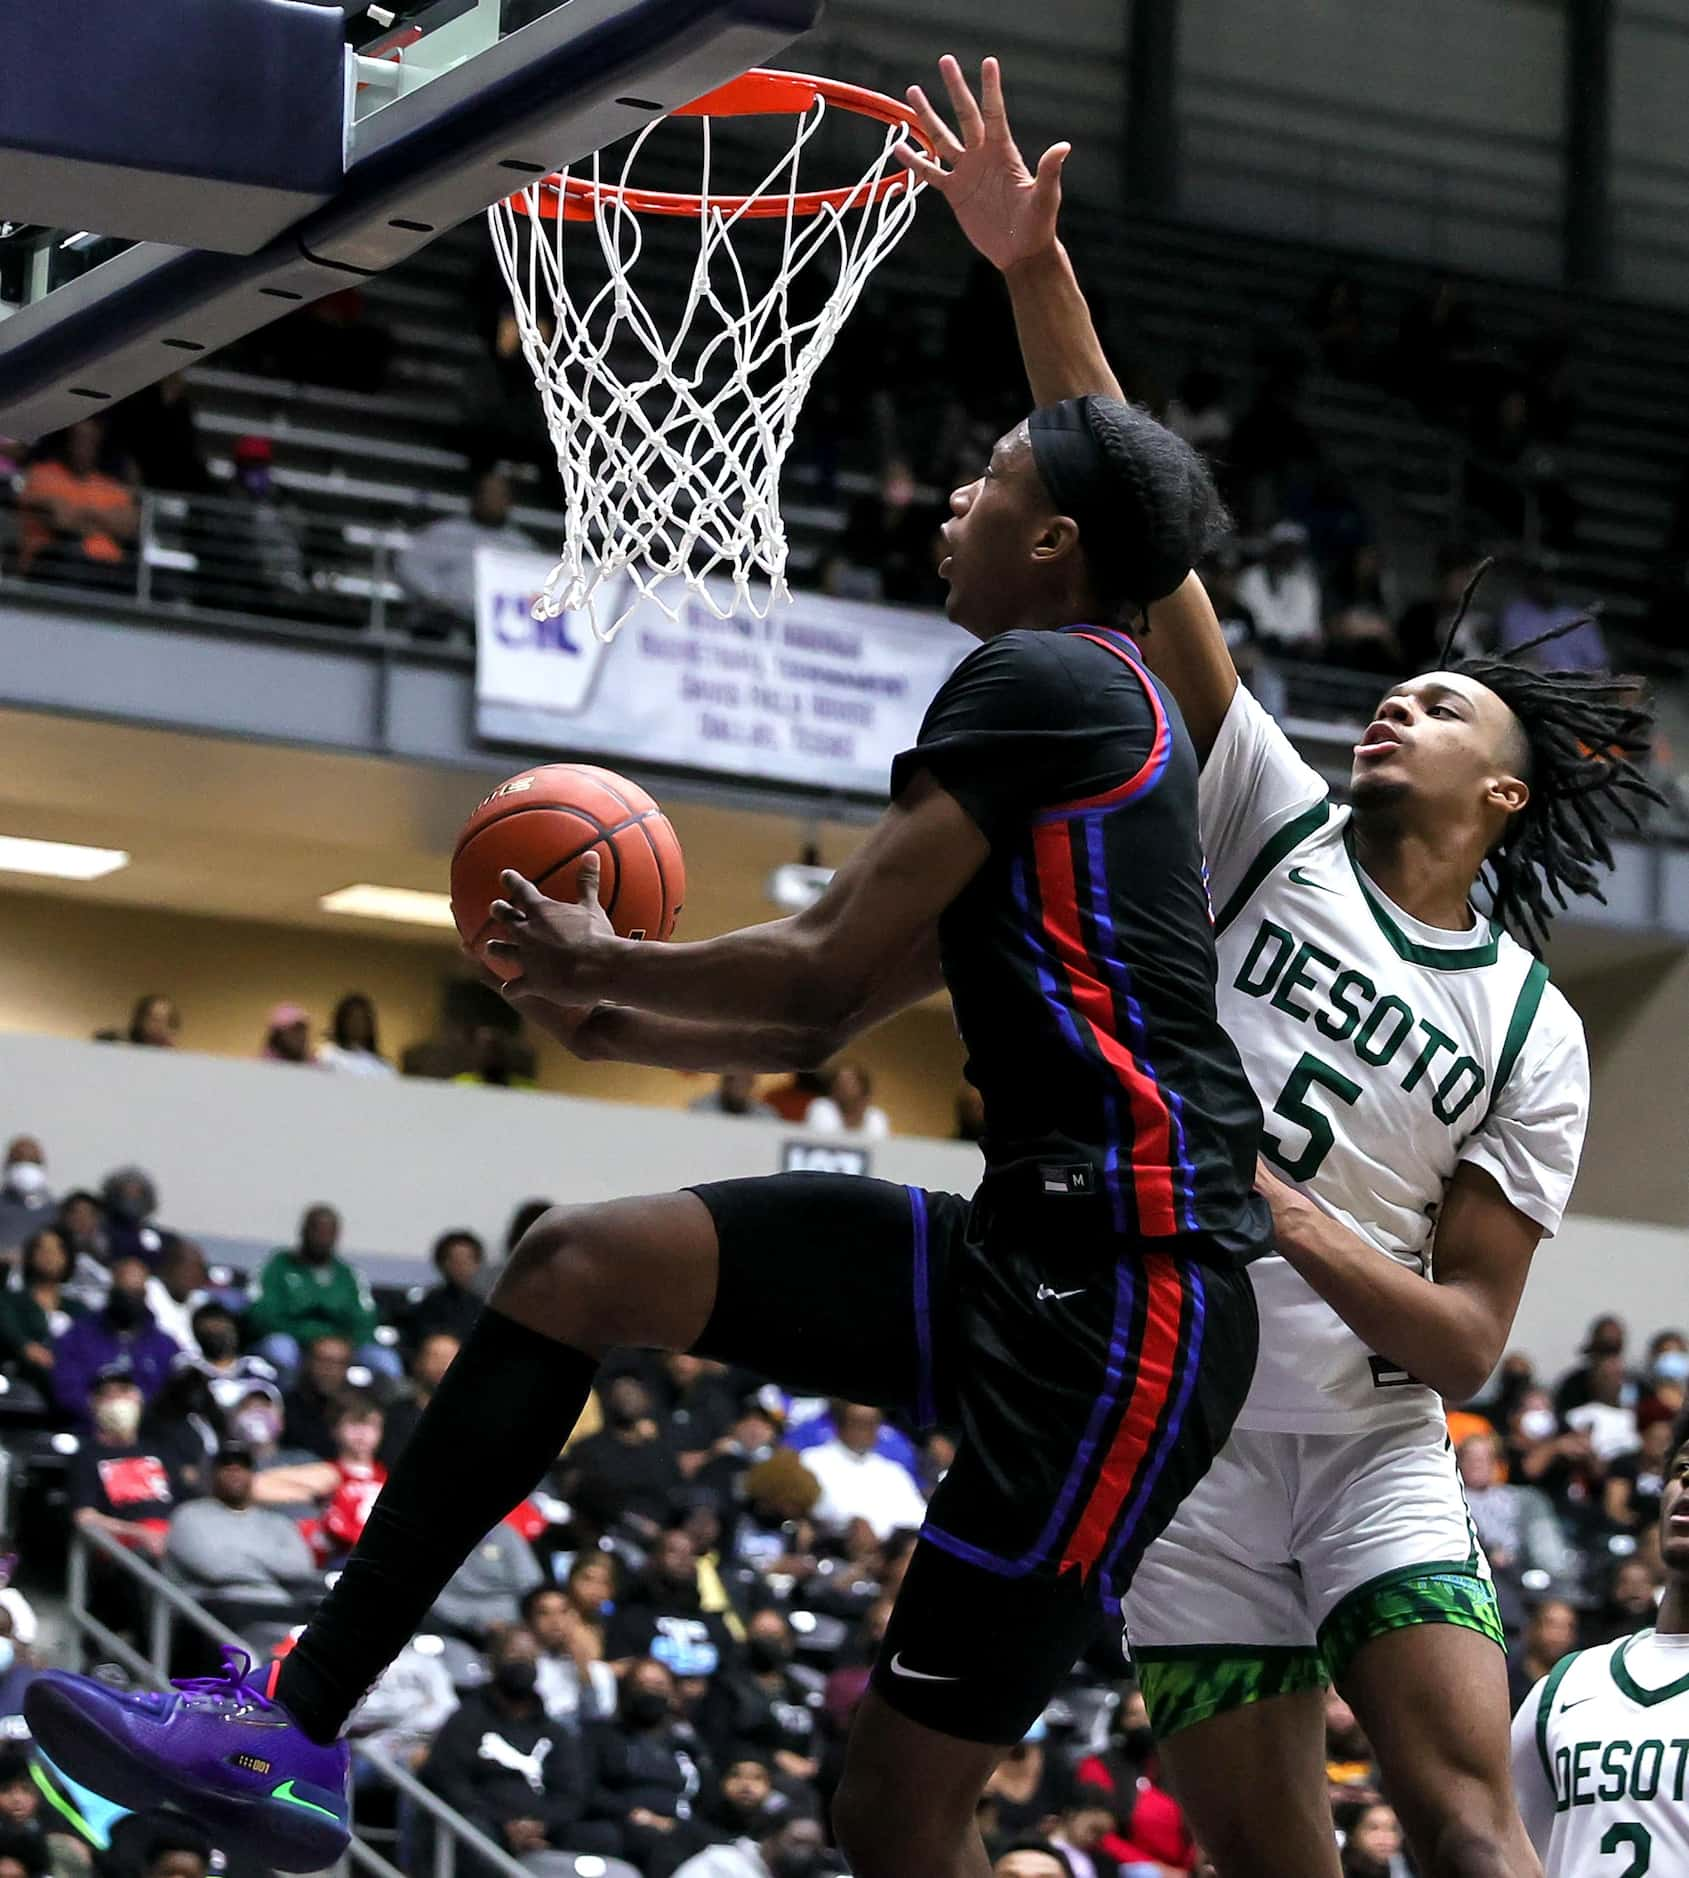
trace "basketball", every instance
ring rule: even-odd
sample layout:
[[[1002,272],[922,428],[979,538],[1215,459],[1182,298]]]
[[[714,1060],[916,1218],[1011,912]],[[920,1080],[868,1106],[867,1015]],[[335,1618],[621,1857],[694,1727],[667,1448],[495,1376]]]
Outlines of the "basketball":
[[[616,932],[624,938],[663,940],[671,936],[683,904],[685,877],[681,846],[666,816],[647,791],[608,769],[580,764],[547,764],[522,772],[499,786],[477,806],[458,838],[451,863],[450,896],[456,926],[467,948],[502,977],[512,973],[484,954],[485,943],[499,933],[489,908],[502,894],[500,875],[506,869],[516,870],[549,897],[563,901],[575,898],[583,858],[596,850],[601,860],[599,899]]]

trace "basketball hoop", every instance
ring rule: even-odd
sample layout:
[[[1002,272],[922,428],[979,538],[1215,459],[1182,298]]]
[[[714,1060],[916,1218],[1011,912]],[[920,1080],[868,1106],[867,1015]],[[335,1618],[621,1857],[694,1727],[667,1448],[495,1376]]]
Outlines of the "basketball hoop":
[[[643,599],[675,619],[690,593],[720,619],[744,613],[760,619],[789,596],[779,478],[809,386],[874,269],[909,229],[921,189],[894,156],[899,141],[931,147],[913,115],[892,99],[845,83],[755,69],[641,129],[607,180],[603,157],[538,181],[489,212],[490,227],[562,475],[565,515],[564,551],[535,606],[539,617],[583,610],[606,641]],[[749,194],[713,192],[713,120],[790,115],[796,123],[790,145]],[[645,244],[642,217],[695,222],[698,241],[678,318],[666,332],[633,283]],[[799,186],[804,151],[832,109],[883,127],[877,155],[854,184],[807,190]],[[702,183],[696,195],[634,186],[630,174],[658,127],[680,117],[700,120]]]

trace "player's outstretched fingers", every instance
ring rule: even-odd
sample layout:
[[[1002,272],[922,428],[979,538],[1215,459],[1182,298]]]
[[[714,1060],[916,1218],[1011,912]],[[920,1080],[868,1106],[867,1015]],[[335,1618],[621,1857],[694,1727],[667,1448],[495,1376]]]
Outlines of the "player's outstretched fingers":
[[[940,69],[965,146],[971,147],[983,138],[984,123],[979,104],[969,86],[958,61],[953,55],[947,54],[940,58]]]
[[[949,125],[937,111],[920,85],[912,85],[907,88],[906,97],[919,122],[931,141],[935,154],[946,161],[953,162],[965,153],[963,145]]]
[[[918,181],[941,190],[943,186],[949,179],[949,173],[926,156],[911,144],[904,142],[895,146],[894,154]]]

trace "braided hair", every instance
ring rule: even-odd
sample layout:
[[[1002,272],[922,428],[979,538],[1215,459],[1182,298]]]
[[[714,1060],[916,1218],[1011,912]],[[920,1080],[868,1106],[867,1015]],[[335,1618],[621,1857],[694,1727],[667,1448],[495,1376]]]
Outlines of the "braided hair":
[[[1643,772],[1654,718],[1640,680],[1633,677],[1571,670],[1538,670],[1515,661],[1590,621],[1580,614],[1500,656],[1474,656],[1449,667],[1445,662],[1476,589],[1493,563],[1486,559],[1469,581],[1440,649],[1438,669],[1451,670],[1492,690],[1513,713],[1527,749],[1524,778],[1531,792],[1526,806],[1512,815],[1486,859],[1494,918],[1534,954],[1541,955],[1551,918],[1574,896],[1587,895],[1605,903],[1599,877],[1613,867],[1612,836],[1617,816],[1634,828],[1641,824],[1640,803],[1665,801]]]

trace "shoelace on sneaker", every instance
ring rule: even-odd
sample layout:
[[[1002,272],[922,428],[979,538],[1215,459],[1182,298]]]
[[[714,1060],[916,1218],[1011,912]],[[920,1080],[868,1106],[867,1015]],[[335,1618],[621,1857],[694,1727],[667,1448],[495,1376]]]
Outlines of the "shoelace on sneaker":
[[[272,1699],[246,1681],[254,1669],[253,1660],[246,1651],[225,1645],[221,1651],[222,1669],[218,1675],[172,1679],[172,1686],[184,1695],[237,1701],[266,1709],[277,1707]]]

